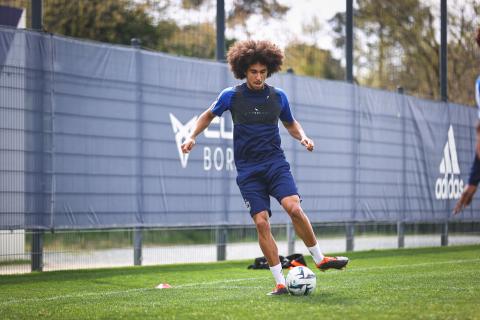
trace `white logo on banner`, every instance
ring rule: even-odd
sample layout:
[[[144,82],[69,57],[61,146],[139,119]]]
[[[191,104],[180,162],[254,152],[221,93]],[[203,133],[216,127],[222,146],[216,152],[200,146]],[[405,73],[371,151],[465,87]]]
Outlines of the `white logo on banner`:
[[[212,147],[206,146],[203,150],[203,166],[205,171],[209,171],[213,168],[218,171],[225,169],[226,170],[230,171],[234,169],[234,164],[233,149],[229,147],[225,148],[225,150],[220,147],[215,147],[212,152]],[[195,116],[185,124],[183,124],[170,112],[170,118],[173,130],[175,134],[175,140],[182,168],[186,168],[187,166],[189,154],[184,154],[181,149],[182,143],[190,136],[194,129],[197,118],[197,116]],[[225,127],[225,118],[215,117],[211,123],[211,128],[205,129],[204,136],[209,139],[222,139],[233,140],[233,131],[227,131]],[[215,125],[219,125],[219,129],[214,129]]]
[[[451,125],[448,132],[448,138],[444,148],[443,156],[439,168],[439,172],[445,176],[437,179],[435,187],[435,194],[437,199],[457,199],[462,195],[464,184],[463,180],[459,179],[460,171],[457,154],[454,136],[453,128]]]
[[[186,168],[189,155],[188,153],[183,153],[181,149],[182,144],[191,134],[194,129],[197,118],[197,116],[195,116],[184,125],[171,113],[169,113],[173,131],[175,134],[175,140],[180,159],[182,167]]]

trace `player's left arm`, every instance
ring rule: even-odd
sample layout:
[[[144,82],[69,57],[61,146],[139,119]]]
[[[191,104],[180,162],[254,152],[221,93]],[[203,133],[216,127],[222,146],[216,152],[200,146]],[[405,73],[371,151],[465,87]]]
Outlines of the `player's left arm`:
[[[305,146],[307,150],[311,152],[314,148],[314,144],[313,140],[308,137],[305,133],[302,127],[299,122],[295,120],[290,109],[290,106],[286,94],[280,89],[276,88],[276,93],[279,95],[282,108],[281,112],[279,117],[285,127],[291,136],[300,141],[301,144]]]
[[[308,151],[313,151],[314,147],[314,141],[307,136],[299,122],[295,120],[291,121],[293,122],[282,121],[283,124],[291,136],[300,141],[301,144],[305,146]]]

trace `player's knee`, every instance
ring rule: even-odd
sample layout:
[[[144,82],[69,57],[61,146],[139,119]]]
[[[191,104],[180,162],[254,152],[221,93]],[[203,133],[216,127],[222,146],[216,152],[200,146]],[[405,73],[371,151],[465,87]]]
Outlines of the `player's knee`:
[[[303,215],[303,211],[299,203],[295,203],[291,205],[290,205],[287,211],[289,215],[292,219],[301,219]]]
[[[256,227],[259,232],[269,232],[270,230],[270,225],[268,219],[267,219],[263,217],[258,217],[260,218],[255,219],[255,223]]]

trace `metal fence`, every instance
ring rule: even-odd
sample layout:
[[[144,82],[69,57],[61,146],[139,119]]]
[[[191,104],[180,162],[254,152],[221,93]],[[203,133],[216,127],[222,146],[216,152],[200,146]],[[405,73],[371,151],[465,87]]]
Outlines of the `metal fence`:
[[[257,242],[256,229],[252,226],[234,226],[227,229],[224,243],[218,243],[218,228],[149,228],[141,230],[142,245],[135,247],[135,229],[76,230],[67,230],[51,232],[45,231],[42,236],[43,248],[42,252],[35,252],[31,245],[35,234],[31,231],[20,230],[0,231],[0,275],[24,273],[31,272],[34,265],[33,259],[40,259],[41,270],[46,271],[95,268],[120,267],[138,265],[153,265],[187,263],[204,263],[218,261],[219,248],[225,248],[224,259],[229,260],[245,260],[245,268],[257,257],[263,256]],[[443,245],[467,245],[480,243],[480,225],[476,223],[450,223],[447,230],[440,224],[405,224],[401,231],[396,224],[355,224],[354,250],[357,251],[438,246]],[[314,224],[314,229],[319,238],[319,245],[325,253],[343,252],[347,249],[346,224]],[[289,236],[288,225],[274,225],[272,230],[279,247],[279,254],[284,255],[295,253],[309,254],[304,244],[298,239]]]

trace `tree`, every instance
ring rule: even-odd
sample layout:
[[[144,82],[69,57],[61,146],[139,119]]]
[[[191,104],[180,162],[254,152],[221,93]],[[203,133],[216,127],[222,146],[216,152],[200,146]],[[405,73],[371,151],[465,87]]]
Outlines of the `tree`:
[[[339,60],[333,58],[330,51],[317,48],[316,46],[298,42],[299,43],[292,43],[285,48],[285,57],[284,69],[292,68],[296,74],[336,80],[343,80],[345,76],[345,72]]]
[[[187,25],[183,27],[177,27],[171,37],[162,43],[162,46],[157,48],[158,49],[168,53],[201,58],[213,59],[215,58],[216,44],[216,33],[214,27],[211,23],[206,22],[204,23]]]
[[[278,19],[283,17],[288,11],[289,7],[281,4],[276,0],[234,0],[232,10],[227,13],[227,17],[226,19],[227,23],[230,27],[241,26],[249,37],[250,33],[247,27],[247,22],[249,18],[255,15],[261,15],[263,19],[267,20],[270,19]],[[204,5],[209,4],[214,0],[181,0],[182,8],[187,9],[198,9]]]
[[[477,22],[480,14],[480,2],[471,0],[455,7],[456,11],[450,10],[448,18],[449,27],[448,60],[448,90],[449,100],[468,105],[474,105],[475,98],[474,81],[480,72],[478,60],[479,62],[478,48],[474,40],[477,28],[480,27]]]
[[[440,45],[437,40],[438,21],[432,12],[433,8],[418,0],[408,0],[392,2],[386,2],[371,0],[357,0],[358,7],[354,12],[355,55],[355,64],[357,68],[357,79],[359,83],[384,89],[393,90],[398,86],[404,87],[406,92],[419,96],[434,99],[439,99],[440,95],[439,53]],[[459,81],[464,85],[466,80],[470,83],[473,91],[474,76],[469,75],[468,66],[473,67],[473,39],[471,34],[474,29],[474,17],[467,17],[467,12],[478,12],[479,5],[472,0],[460,6],[458,12],[449,14],[448,73],[450,101],[470,104],[473,99],[473,94],[465,94],[466,89],[458,85]],[[334,30],[337,34],[336,41],[337,46],[344,46],[345,15],[339,13],[330,20]],[[465,41],[472,43],[466,47]]]
[[[108,0],[54,1],[44,1],[44,27],[47,31],[59,34],[80,38],[85,38],[104,42],[125,44],[129,46],[131,38],[139,38],[144,46],[153,48],[157,46],[160,32],[163,36],[172,34],[174,30],[171,23],[155,24],[152,12],[160,13],[166,8],[166,4],[161,5],[161,2],[144,1],[139,3],[132,0]]]
[[[241,25],[247,34],[250,35],[247,26],[247,22],[250,17],[254,15],[261,15],[264,20],[273,19],[277,19],[282,18],[288,11],[290,7],[282,5],[276,0],[235,0],[233,8],[228,14],[227,19],[227,23],[232,27],[239,25]]]

